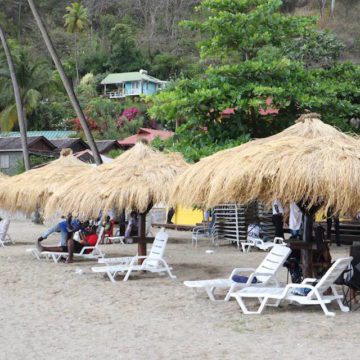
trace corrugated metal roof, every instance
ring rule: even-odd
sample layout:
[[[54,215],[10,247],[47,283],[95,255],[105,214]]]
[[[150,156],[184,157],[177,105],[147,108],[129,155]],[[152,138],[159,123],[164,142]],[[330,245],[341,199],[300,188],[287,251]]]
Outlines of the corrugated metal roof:
[[[100,141],[95,141],[95,142],[100,153],[101,153],[110,149],[113,147],[119,148],[119,146],[116,140],[98,140]]]
[[[156,78],[144,73],[136,72],[128,72],[126,73],[118,73],[110,74],[100,83],[103,85],[111,84],[115,84],[134,81],[141,81],[139,80],[147,81],[161,84],[165,82]]]
[[[48,140],[57,139],[69,138],[76,135],[76,131],[63,131],[59,130],[61,131],[28,131],[27,134],[28,137],[32,137],[43,136],[47,138]],[[20,132],[0,132],[0,137],[20,137]]]

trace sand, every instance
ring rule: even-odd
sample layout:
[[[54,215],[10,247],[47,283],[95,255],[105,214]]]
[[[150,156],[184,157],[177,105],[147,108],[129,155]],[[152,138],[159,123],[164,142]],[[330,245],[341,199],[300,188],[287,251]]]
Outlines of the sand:
[[[212,247],[208,240],[200,241],[198,248],[192,248],[190,234],[185,232],[171,232],[166,254],[167,261],[173,266],[177,279],[149,274],[134,276],[127,282],[118,281],[115,285],[102,276],[91,271],[94,261],[79,261],[72,264],[55,264],[49,261],[38,261],[25,251],[46,228],[26,220],[16,220],[11,223],[10,233],[17,243],[0,249],[0,359],[240,359],[336,359],[355,358],[360,352],[358,348],[360,312],[342,313],[333,305],[337,315],[333,318],[326,317],[319,306],[309,307],[285,305],[280,308],[267,308],[261,316],[244,316],[236,302],[220,303],[210,302],[204,293],[197,293],[183,285],[183,280],[202,279],[228,275],[234,267],[256,267],[264,256],[263,252],[241,253],[231,246]],[[113,245],[103,245],[104,252],[109,256],[128,256],[136,253],[136,245]],[[331,248],[333,259],[348,254],[349,247],[336,248]],[[279,279],[286,282],[286,271],[282,268]],[[206,249],[214,249],[214,254],[205,254]]]

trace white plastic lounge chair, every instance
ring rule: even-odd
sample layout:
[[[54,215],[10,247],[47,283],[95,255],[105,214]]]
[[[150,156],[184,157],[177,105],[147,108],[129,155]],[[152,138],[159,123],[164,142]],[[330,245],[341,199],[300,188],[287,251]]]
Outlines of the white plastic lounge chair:
[[[230,295],[237,289],[246,287],[251,285],[254,278],[258,281],[255,286],[265,286],[272,282],[277,286],[279,286],[276,276],[276,274],[291,253],[291,249],[285,246],[277,245],[272,248],[272,249],[257,268],[258,269],[248,268],[235,268],[227,279],[217,279],[193,281],[185,281],[184,284],[189,287],[193,288],[204,289],[211,301],[219,301],[214,298],[214,293],[217,288],[224,289],[229,289],[223,301],[227,301],[230,299]],[[233,275],[238,275],[243,273],[250,273],[250,275],[245,283],[240,283],[233,280]]]
[[[0,246],[5,247],[5,244],[10,243],[14,244],[14,242],[11,238],[8,232],[10,221],[9,219],[6,219],[0,222]]]
[[[99,262],[108,264],[105,266],[100,266],[91,268],[94,272],[107,274],[111,281],[115,282],[116,273],[127,273],[122,281],[127,281],[133,271],[148,271],[154,273],[163,273],[167,272],[170,278],[177,278],[171,273],[171,269],[163,258],[168,238],[168,235],[163,228],[156,234],[152,247],[148,256],[135,256],[131,258],[128,257],[124,258],[103,259]],[[144,259],[143,263],[138,266],[138,259]]]
[[[209,238],[214,244],[214,232],[215,228],[214,223],[210,223],[207,225],[200,225],[193,228],[192,233],[192,244],[193,246],[197,246],[198,240],[200,238]]]
[[[273,241],[265,241],[259,238],[248,236],[246,242],[242,242],[241,244],[243,252],[248,252],[254,247],[264,251],[267,251],[276,245],[286,245],[282,237],[275,237]]]
[[[343,305],[342,301],[343,295],[339,295],[335,287],[334,283],[341,274],[350,264],[352,260],[352,257],[348,257],[339,259],[333,264],[315,286],[311,285],[317,279],[309,278],[305,279],[301,284],[289,284],[285,287],[281,288],[260,288],[251,286],[238,291],[230,295],[237,300],[244,314],[261,314],[265,306],[279,306],[281,301],[286,300],[298,303],[302,305],[320,305],[326,316],[333,316],[336,314],[328,310],[326,305],[332,301],[336,300],[342,312],[348,312],[349,308]],[[257,298],[260,303],[258,310],[254,311],[249,311],[244,302],[244,298]],[[304,292],[304,289],[309,289],[307,295],[299,295],[299,293]],[[333,295],[326,295],[325,292],[329,289],[331,289]],[[271,299],[276,301],[272,303],[267,303]]]
[[[104,235],[104,227],[101,227],[98,237],[97,243],[93,246],[85,246],[82,248],[80,253],[74,253],[73,255],[74,257],[78,257],[86,259],[94,259],[103,258],[105,255],[100,248],[99,245]],[[57,252],[43,251],[39,253],[39,254],[48,258],[52,258],[52,260],[56,263],[58,263],[61,258],[61,257],[65,257],[69,255],[67,252]],[[32,253],[33,255],[39,259],[40,258],[35,255],[33,251]],[[90,252],[88,251],[91,250]]]

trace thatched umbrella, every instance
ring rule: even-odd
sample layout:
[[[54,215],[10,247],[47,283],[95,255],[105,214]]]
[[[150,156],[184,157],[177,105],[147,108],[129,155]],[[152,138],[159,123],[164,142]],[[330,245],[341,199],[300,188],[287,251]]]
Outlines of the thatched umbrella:
[[[321,208],[325,210],[331,207],[334,213],[345,212],[356,213],[360,207],[359,181],[360,177],[360,145],[359,140],[343,133],[328,125],[322,123],[318,116],[310,113],[301,117],[295,125],[278,134],[268,138],[256,140],[232,149],[223,151],[202,160],[183,173],[177,180],[174,190],[174,199],[177,203],[188,206],[200,206],[207,208],[226,202],[248,203],[258,198],[269,205],[273,199],[278,199],[285,203],[293,201],[300,203],[305,213],[305,241],[311,233],[312,217],[315,210]]]
[[[16,176],[9,177],[1,184],[0,193],[0,203],[2,208],[9,211],[22,211],[29,214],[40,208],[43,208],[50,195],[61,185],[67,182],[82,172],[91,172],[92,168],[90,165],[84,163],[73,156],[71,149],[64,149],[61,154],[60,158],[42,167],[33,169]]]
[[[97,217],[101,208],[104,215],[112,208],[123,210],[127,209],[136,211],[140,213],[140,233],[139,254],[146,252],[145,241],[145,216],[154,203],[168,203],[172,185],[176,177],[188,167],[182,156],[178,154],[165,154],[151,148],[143,143],[137,143],[133,148],[123,153],[111,163],[98,166],[90,176],[78,176],[58,190],[46,206],[45,215],[48,216],[58,210],[75,213],[82,218],[88,218]]]
[[[309,207],[316,204],[326,209],[332,207],[335,212],[356,212],[360,206],[359,195],[356,186],[360,173],[360,148],[358,139],[345,134],[326,124],[313,114],[301,116],[296,124],[278,134],[267,138],[255,140],[237,147],[219,152],[201,160],[197,164],[193,165],[178,178],[174,190],[174,199],[179,203],[189,206],[197,205],[207,208],[226,202],[235,202],[247,203],[259,198],[267,203],[276,198],[286,203],[290,201],[302,202]]]

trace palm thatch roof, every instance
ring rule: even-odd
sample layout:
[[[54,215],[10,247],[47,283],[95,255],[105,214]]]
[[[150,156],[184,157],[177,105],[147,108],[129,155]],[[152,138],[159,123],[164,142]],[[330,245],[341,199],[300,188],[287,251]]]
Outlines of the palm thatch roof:
[[[330,126],[325,124],[314,114],[308,114],[301,117],[297,123],[281,133],[268,138],[255,140],[243,145],[217,153],[193,165],[178,178],[175,185],[173,195],[176,202],[186,206],[199,206],[207,208],[226,202],[246,203],[259,199],[268,204],[274,199],[278,199],[286,203],[293,201],[302,202],[309,207],[316,204],[324,208],[332,207],[336,213],[348,211],[355,213],[360,209],[359,181],[360,177],[360,144],[358,139],[345,134]]]
[[[79,175],[67,184],[61,187],[49,201],[45,210],[45,216],[51,216],[55,211],[71,212],[83,218],[97,217],[101,208],[105,213],[111,208],[136,210],[140,212],[145,212],[151,204],[168,202],[171,188],[176,177],[188,167],[182,156],[174,153],[165,154],[153,149],[142,143],[138,143],[131,149],[118,156],[112,163],[100,165],[90,176]]]
[[[60,158],[42,167],[30,170],[17,176],[10,177],[1,184],[0,193],[0,207],[9,211],[22,211],[28,213],[34,212],[37,208],[43,208],[48,197],[62,184],[67,182],[82,172],[88,172],[92,170],[90,166],[73,157],[71,149],[63,149]]]

